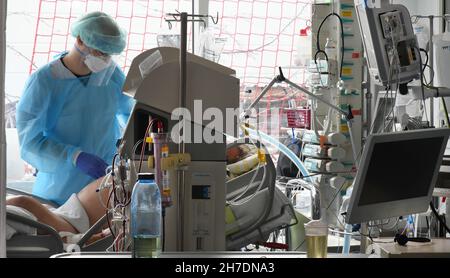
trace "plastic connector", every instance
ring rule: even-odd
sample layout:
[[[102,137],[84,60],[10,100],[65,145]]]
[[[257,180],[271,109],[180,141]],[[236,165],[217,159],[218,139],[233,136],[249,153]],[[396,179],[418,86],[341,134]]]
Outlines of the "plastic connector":
[[[266,159],[265,151],[261,149],[258,149],[258,158],[259,162],[265,164],[267,162]]]

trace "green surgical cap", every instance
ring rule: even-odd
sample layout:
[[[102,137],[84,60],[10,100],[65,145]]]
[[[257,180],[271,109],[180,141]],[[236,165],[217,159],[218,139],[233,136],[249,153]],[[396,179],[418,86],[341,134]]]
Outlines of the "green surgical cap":
[[[71,30],[72,36],[77,37],[79,36],[83,42],[89,47],[110,55],[119,54],[123,51],[126,45],[126,32],[121,28],[118,25],[113,18],[106,14],[101,12],[92,12],[82,17],[76,22],[73,25]]]

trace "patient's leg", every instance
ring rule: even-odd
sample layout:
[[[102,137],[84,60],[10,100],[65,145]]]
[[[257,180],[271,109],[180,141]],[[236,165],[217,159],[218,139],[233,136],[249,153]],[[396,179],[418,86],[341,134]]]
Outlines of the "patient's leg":
[[[30,212],[36,217],[38,221],[50,226],[54,228],[58,232],[66,232],[77,233],[76,229],[70,224],[62,218],[58,216],[53,213],[46,207],[32,197],[24,196],[18,196],[7,200],[7,205],[10,205],[20,207]]]
[[[106,212],[105,208],[100,201],[100,198],[102,198],[104,204],[106,205],[108,197],[110,190],[106,189],[102,190],[101,192],[97,192],[97,191],[103,179],[102,177],[86,186],[77,196],[84,208],[89,218],[90,226],[94,225],[100,218],[104,216]]]

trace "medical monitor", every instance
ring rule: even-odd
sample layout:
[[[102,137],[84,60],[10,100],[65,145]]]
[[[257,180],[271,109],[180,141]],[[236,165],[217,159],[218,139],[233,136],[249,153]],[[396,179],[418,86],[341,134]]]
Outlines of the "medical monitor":
[[[367,1],[359,0],[355,0],[355,7],[361,32],[363,39],[363,43],[369,71],[371,75],[376,82],[385,86],[395,84],[405,84],[420,77],[420,56],[418,44],[413,28],[410,14],[406,6],[389,4],[389,1],[385,1],[380,5],[374,5]]]
[[[363,151],[360,167],[356,176],[353,190],[346,216],[346,223],[354,224],[425,212],[429,205],[437,178],[450,132],[450,129],[428,129],[426,130],[418,130],[396,133],[378,134],[369,136]]]

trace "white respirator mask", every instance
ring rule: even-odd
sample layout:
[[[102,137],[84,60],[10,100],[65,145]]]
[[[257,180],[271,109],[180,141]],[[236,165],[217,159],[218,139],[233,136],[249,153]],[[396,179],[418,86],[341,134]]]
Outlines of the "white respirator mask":
[[[86,53],[82,51],[75,45],[76,50],[83,56],[85,65],[89,68],[92,72],[97,73],[102,71],[109,67],[112,63],[112,57],[108,55],[102,56],[95,56],[91,54],[92,51],[90,50]]]
[[[97,73],[102,71],[110,66],[112,61],[111,56],[101,57],[94,56],[90,54],[88,54],[85,58],[84,62],[86,65],[92,72]]]

